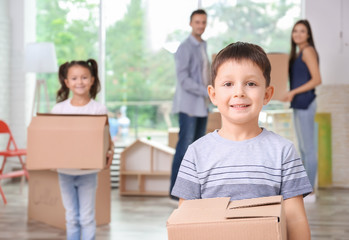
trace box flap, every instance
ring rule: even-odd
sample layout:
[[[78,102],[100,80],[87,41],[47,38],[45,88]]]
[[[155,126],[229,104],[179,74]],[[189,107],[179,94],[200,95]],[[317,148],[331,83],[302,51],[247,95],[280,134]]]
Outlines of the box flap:
[[[198,209],[197,208],[203,209],[204,207],[205,209],[209,208],[213,209],[212,208],[216,209],[218,208],[222,209],[226,209],[230,201],[230,197],[223,197],[219,198],[213,198],[203,199],[187,200],[183,201],[179,208],[182,209],[194,208]]]
[[[93,114],[59,114],[43,113],[37,113],[37,116],[41,116],[56,117],[62,116],[79,117],[101,117],[105,118],[105,125],[109,125],[108,119],[108,115],[106,114],[97,115]]]
[[[183,201],[179,208],[174,211],[169,218],[166,225],[175,224],[179,224],[202,223],[224,221],[225,219],[225,212],[230,200],[229,196],[224,198],[213,198],[205,199],[187,200]]]
[[[273,196],[256,198],[246,199],[241,200],[231,201],[228,207],[230,209],[238,208],[242,208],[258,206],[271,205],[276,204],[280,204],[282,201],[282,196],[280,195],[276,196]]]
[[[206,209],[194,208],[183,209],[179,208],[180,209],[175,209],[167,221],[167,226],[171,225],[175,225],[204,223],[209,223],[222,222],[226,221],[225,213],[226,209],[220,209],[210,208]]]
[[[241,200],[235,201],[230,202],[230,203],[225,214],[226,218],[242,218],[251,217],[249,218],[258,217],[281,217],[281,210],[282,196],[270,196],[272,197],[267,197],[248,199]]]

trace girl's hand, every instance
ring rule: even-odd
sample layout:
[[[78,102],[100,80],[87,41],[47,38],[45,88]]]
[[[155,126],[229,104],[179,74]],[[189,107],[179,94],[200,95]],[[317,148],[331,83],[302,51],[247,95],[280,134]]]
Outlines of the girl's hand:
[[[114,152],[114,147],[112,147],[112,148],[108,150],[107,155],[107,163],[105,167],[105,169],[111,168],[110,167],[111,165],[113,160]]]

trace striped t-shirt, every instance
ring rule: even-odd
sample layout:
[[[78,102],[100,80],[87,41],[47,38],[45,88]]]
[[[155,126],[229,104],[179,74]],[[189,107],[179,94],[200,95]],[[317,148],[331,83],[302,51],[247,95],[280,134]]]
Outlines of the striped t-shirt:
[[[223,138],[215,131],[199,139],[189,146],[187,151],[182,161],[174,187],[171,194],[180,198],[187,199],[195,199],[221,197],[231,197],[231,200],[235,200],[269,196],[278,195],[282,195],[286,199],[300,195],[306,195],[312,191],[312,188],[301,160],[292,142],[270,131],[264,129],[259,135],[251,139],[240,141],[233,141]]]

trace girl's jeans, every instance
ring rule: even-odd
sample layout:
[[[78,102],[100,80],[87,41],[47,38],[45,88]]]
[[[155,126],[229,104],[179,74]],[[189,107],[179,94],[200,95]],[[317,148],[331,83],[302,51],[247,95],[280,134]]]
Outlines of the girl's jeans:
[[[95,239],[96,228],[95,215],[95,203],[97,183],[97,173],[88,174],[84,175],[68,175],[59,173],[59,181],[61,192],[62,199],[65,210],[66,225],[67,233],[67,240],[79,240],[81,239],[86,240],[91,239]]]

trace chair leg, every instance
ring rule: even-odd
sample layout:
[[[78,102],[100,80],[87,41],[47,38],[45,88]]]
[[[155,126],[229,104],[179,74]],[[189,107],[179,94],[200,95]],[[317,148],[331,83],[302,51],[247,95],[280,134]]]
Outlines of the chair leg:
[[[21,167],[22,165],[22,171],[12,172],[11,171],[10,176],[6,176],[11,178],[14,177],[18,177],[21,175],[21,187],[20,191],[22,194],[22,189],[24,184],[25,178],[28,180],[29,180],[29,175],[24,163],[21,156],[18,156],[20,161]],[[5,164],[7,159],[8,158],[4,157],[1,167],[0,171],[0,175],[2,175],[5,167]],[[6,206],[7,202],[7,201],[4,193],[0,185],[0,193],[2,197],[3,201]],[[20,175],[19,174],[20,172]]]
[[[27,170],[25,168],[24,171],[24,175],[27,181],[29,181],[29,174]]]
[[[23,169],[24,170],[26,179],[29,180],[29,175],[24,163],[24,161],[23,161],[21,156],[18,156]]]
[[[21,176],[20,185],[20,192],[22,195],[23,191],[23,188],[25,180],[25,175],[23,175]]]
[[[0,187],[0,193],[2,197],[3,201],[6,206],[7,202],[7,201],[2,189],[1,184]]]
[[[2,164],[0,171],[0,174],[2,174],[4,169],[7,158],[7,157],[4,156]]]

